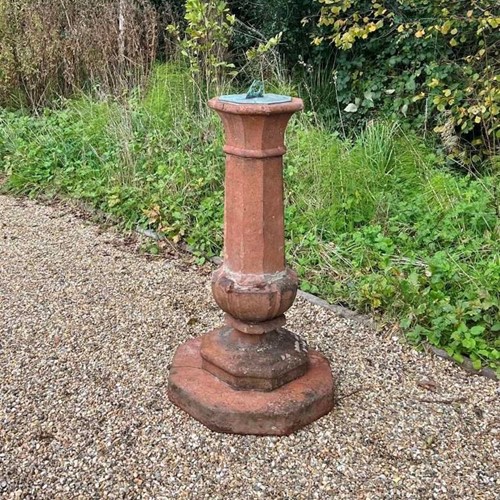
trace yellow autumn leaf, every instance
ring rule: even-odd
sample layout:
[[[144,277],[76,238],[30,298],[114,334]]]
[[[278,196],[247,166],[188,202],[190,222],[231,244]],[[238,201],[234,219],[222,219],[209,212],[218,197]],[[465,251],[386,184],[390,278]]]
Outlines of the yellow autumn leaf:
[[[446,21],[441,28],[441,33],[445,35],[449,32],[452,25],[453,24],[449,21]]]
[[[495,29],[499,26],[500,22],[500,18],[492,18],[488,19],[488,22],[493,29]]]

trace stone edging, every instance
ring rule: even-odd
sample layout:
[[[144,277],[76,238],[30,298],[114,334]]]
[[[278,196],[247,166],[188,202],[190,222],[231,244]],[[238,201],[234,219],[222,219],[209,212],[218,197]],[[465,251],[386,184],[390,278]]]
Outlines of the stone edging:
[[[374,320],[370,317],[353,311],[342,306],[330,304],[325,300],[303,291],[299,290],[297,295],[314,304],[332,311],[342,317],[372,327],[376,326]],[[500,379],[491,368],[485,367],[479,370],[473,369],[472,362],[469,357],[464,357],[464,361],[460,363],[457,361],[444,350],[431,345],[425,341],[424,346],[426,350],[443,359],[451,361],[469,373],[486,377],[495,381],[500,381]]]
[[[374,320],[370,317],[353,311],[342,306],[330,304],[325,300],[303,291],[299,290],[297,295],[314,304],[332,311],[342,317],[372,327],[376,326]],[[443,359],[451,361],[469,373],[486,377],[495,381],[500,381],[500,379],[491,368],[485,367],[479,370],[473,369],[472,362],[469,357],[464,357],[464,361],[460,363],[457,361],[444,350],[431,345],[424,341],[424,346],[426,350]]]
[[[365,325],[373,328],[375,327],[375,323],[374,319],[367,315],[362,314],[339,305],[331,304],[327,301],[307,292],[305,292],[299,289],[296,296],[303,298],[309,302],[323,308],[330,310],[339,316]]]
[[[479,371],[473,368],[471,359],[464,356],[464,360],[461,364],[452,357],[444,350],[431,345],[425,342],[425,348],[430,351],[435,355],[441,358],[451,361],[459,366],[466,371],[472,374],[477,375],[483,376],[492,380],[496,381],[500,381],[500,379],[497,375],[494,370],[488,367],[481,368]]]

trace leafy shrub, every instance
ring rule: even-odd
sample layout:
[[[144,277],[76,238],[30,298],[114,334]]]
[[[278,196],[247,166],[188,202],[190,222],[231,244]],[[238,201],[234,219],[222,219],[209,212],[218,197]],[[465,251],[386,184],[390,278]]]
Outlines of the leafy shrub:
[[[191,73],[201,92],[201,97],[207,99],[213,94],[219,94],[228,76],[234,74],[234,64],[227,61],[227,53],[232,34],[235,17],[230,12],[225,1],[221,0],[206,1],[202,0],[186,0],[185,26],[182,31],[178,25],[173,24],[168,27],[168,31],[178,39],[180,53],[187,59]]]
[[[293,141],[287,160],[286,176],[289,200],[287,218],[289,257],[295,264],[306,288],[350,307],[374,313],[397,321],[415,343],[425,340],[436,346],[444,347],[458,360],[469,354],[477,368],[485,364],[500,367],[500,241],[498,177],[462,177],[444,169],[441,159],[420,141],[396,127],[382,123],[369,126],[351,146],[321,130],[299,127],[292,129]]]
[[[276,0],[272,2],[265,0],[250,1],[246,0],[229,0],[228,4],[230,9],[238,20],[238,28],[233,40],[232,47],[237,58],[255,45],[256,40],[262,43],[282,32],[281,42],[279,47],[281,55],[286,59],[288,65],[292,66],[298,62],[300,58],[309,60],[317,50],[310,42],[309,35],[313,33],[314,23],[303,23],[304,18],[310,19],[317,16],[318,7],[313,0]]]
[[[318,0],[322,5],[319,23],[322,32],[315,38],[314,43],[329,42],[342,51],[336,54],[335,72],[332,78],[337,90],[339,105],[344,111],[344,119],[359,122],[361,116],[367,118],[382,110],[392,118],[407,121],[422,128],[433,127],[441,134],[446,152],[466,165],[478,164],[484,154],[492,155],[498,152],[500,101],[499,68],[499,42],[500,11],[497,2],[490,0],[459,1],[451,2],[440,0]]]
[[[256,40],[255,35],[251,45],[245,52],[239,54],[239,68],[232,61],[235,55],[230,53],[232,43],[238,30],[235,29],[237,19],[231,12],[226,2],[221,0],[202,1],[198,0],[187,0],[183,26],[174,23],[166,28],[170,34],[177,38],[179,53],[183,62],[187,62],[193,80],[196,84],[200,103],[200,111],[205,109],[205,101],[214,95],[219,95],[229,88],[237,76],[242,81],[251,81],[258,77],[262,79],[279,80],[275,78],[280,68],[279,56],[275,48],[282,40],[282,33],[266,38],[262,36]],[[242,24],[240,20],[238,26]]]

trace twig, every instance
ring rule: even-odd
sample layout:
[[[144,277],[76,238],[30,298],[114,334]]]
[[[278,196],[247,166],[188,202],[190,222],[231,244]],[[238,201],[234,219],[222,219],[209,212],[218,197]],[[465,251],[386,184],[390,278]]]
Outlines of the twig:
[[[462,396],[462,397],[453,398],[447,399],[429,399],[425,398],[417,399],[415,401],[423,403],[427,403],[446,404],[451,404],[457,402],[466,402],[467,398]]]
[[[360,387],[348,393],[341,396],[339,396],[335,399],[338,401],[341,401],[352,396],[357,394],[363,391],[372,389],[372,387]]]

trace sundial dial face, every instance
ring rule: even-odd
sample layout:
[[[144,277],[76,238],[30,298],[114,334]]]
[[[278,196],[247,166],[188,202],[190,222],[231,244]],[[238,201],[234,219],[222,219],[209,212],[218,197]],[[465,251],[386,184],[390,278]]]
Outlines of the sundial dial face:
[[[293,99],[289,96],[274,94],[270,93],[265,95],[261,97],[247,98],[245,94],[240,94],[224,95],[219,97],[219,100],[222,101],[237,104],[276,104],[289,102]]]
[[[291,96],[280,95],[271,93],[265,94],[264,91],[264,85],[262,81],[258,80],[254,80],[247,93],[245,94],[233,94],[220,96],[218,100],[236,104],[275,104],[284,103],[292,101]]]

